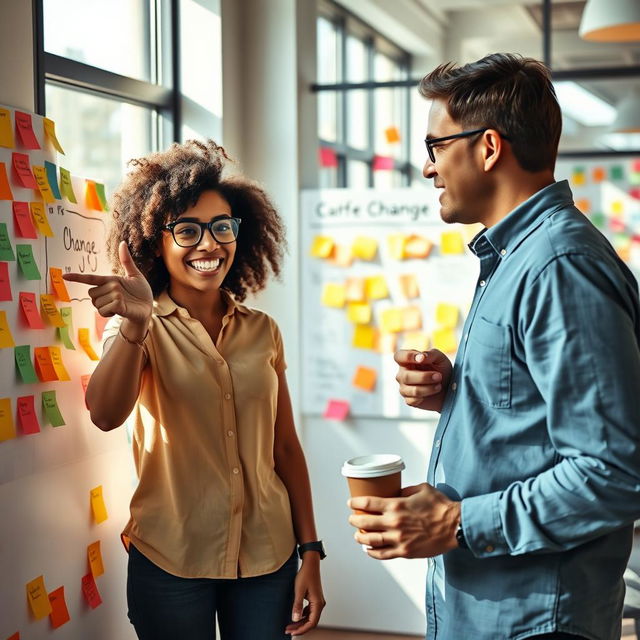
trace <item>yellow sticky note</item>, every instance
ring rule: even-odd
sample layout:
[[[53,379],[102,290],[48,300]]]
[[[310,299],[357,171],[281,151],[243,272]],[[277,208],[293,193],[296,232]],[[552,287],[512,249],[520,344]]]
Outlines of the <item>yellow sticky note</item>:
[[[55,327],[64,327],[65,323],[56,306],[53,296],[49,294],[41,294],[40,297],[41,314],[49,323],[51,325]]]
[[[315,236],[310,252],[312,257],[323,258],[327,258],[331,256],[334,246],[334,241],[331,237],[323,236]]]
[[[385,277],[380,275],[366,278],[365,283],[366,297],[371,300],[388,298],[389,294],[387,283]]]
[[[347,316],[349,321],[355,324],[367,324],[371,321],[372,313],[371,306],[367,303],[356,302],[354,303],[349,303],[347,309]]]
[[[43,203],[39,202],[30,202],[29,207],[33,221],[36,227],[41,234],[47,237],[53,237],[54,235],[47,218]]]
[[[66,288],[65,282],[62,277],[62,269],[54,267],[50,267],[49,271],[50,273],[50,278],[52,287],[58,299],[65,302],[69,302],[70,298],[68,292]]]
[[[50,185],[45,166],[40,166],[32,165],[32,169],[35,176],[38,188],[46,204],[55,202],[55,198]]]
[[[420,259],[427,258],[430,254],[434,244],[428,239],[415,234],[408,237],[405,243],[404,250],[404,254],[406,258],[411,258]]]
[[[354,241],[352,247],[352,252],[355,257],[363,260],[370,261],[374,259],[377,252],[378,244],[375,238],[363,236],[358,236]]]
[[[399,276],[399,281],[400,289],[405,298],[409,299],[413,299],[419,297],[420,293],[416,276],[412,274],[404,274]]]
[[[429,349],[430,342],[429,337],[426,333],[419,331],[413,331],[405,333],[402,343],[402,349],[425,351]]]
[[[104,574],[104,567],[101,552],[101,544],[99,540],[94,542],[87,547],[88,558],[91,572],[95,578],[103,574]]]
[[[445,353],[452,353],[456,351],[457,347],[457,342],[454,330],[450,328],[438,328],[433,333],[433,347]]]
[[[375,388],[377,377],[377,371],[373,368],[362,366],[358,366],[353,378],[352,383],[354,387],[367,391],[371,391]]]
[[[104,502],[102,485],[90,490],[90,498],[91,506],[95,521],[98,524],[104,521],[108,518],[107,510]]]
[[[365,289],[365,280],[361,277],[351,277],[346,280],[345,287],[346,291],[345,292],[346,300],[350,302],[362,302],[366,300]]]
[[[61,381],[70,381],[70,377],[64,365],[62,358],[61,351],[60,347],[56,346],[49,346],[48,349],[51,356],[51,361],[57,376],[57,379]]]
[[[368,349],[374,349],[375,346],[377,330],[373,327],[368,325],[355,325],[352,345],[357,348]]]
[[[14,148],[14,143],[13,130],[10,112],[8,109],[0,108],[0,146],[7,148]]]
[[[623,214],[624,210],[624,204],[621,200],[616,200],[611,203],[611,213],[616,216]]]
[[[11,398],[2,398],[0,401],[0,441],[12,439],[16,437],[16,433],[11,406]]]
[[[15,346],[15,344],[8,322],[6,315],[6,311],[2,310],[0,313],[0,348],[11,348]]]
[[[43,576],[41,575],[27,583],[26,588],[28,601],[32,612],[36,620],[41,619],[51,614],[52,610],[51,604],[49,600],[45,585]]]
[[[57,138],[55,129],[55,125],[54,121],[48,118],[44,118],[44,129],[46,137],[52,142],[57,151],[64,154],[63,148]]]
[[[572,184],[575,186],[581,186],[585,184],[586,182],[586,177],[584,173],[582,172],[574,172],[572,175]]]
[[[404,327],[403,316],[403,309],[392,307],[382,311],[380,318],[382,331],[388,333],[402,331]]]
[[[454,328],[458,325],[459,317],[459,310],[457,306],[446,303],[437,303],[435,314],[436,322],[440,328]]]
[[[455,255],[464,253],[464,244],[462,236],[459,231],[449,231],[441,233],[441,253],[444,255]]]
[[[394,333],[389,333],[380,331],[382,332],[377,332],[376,337],[374,344],[374,348],[376,352],[381,353],[394,353],[396,349],[397,341],[397,335]]]
[[[405,245],[408,237],[406,234],[397,233],[391,234],[387,237],[387,244],[389,256],[393,259],[398,260],[403,260],[405,257]]]
[[[402,329],[405,331],[414,331],[422,328],[422,313],[419,307],[415,306],[411,306],[402,309]]]
[[[353,259],[352,251],[350,246],[341,244],[334,244],[333,251],[328,260],[330,264],[340,267],[347,267],[351,266]]]
[[[80,344],[91,360],[97,361],[99,358],[92,346],[90,340],[89,328],[78,328],[78,340]]]
[[[321,300],[323,305],[329,307],[340,308],[344,307],[346,294],[346,290],[344,284],[334,283],[325,283],[323,287],[322,296]]]

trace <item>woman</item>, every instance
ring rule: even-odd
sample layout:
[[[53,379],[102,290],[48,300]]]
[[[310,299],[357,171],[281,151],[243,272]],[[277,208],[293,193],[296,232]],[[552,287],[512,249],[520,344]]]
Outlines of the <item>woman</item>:
[[[191,141],[133,162],[133,169],[114,196],[113,221],[106,246],[117,275],[66,274],[65,279],[94,286],[88,291],[100,315],[112,317],[105,330],[103,354],[85,394],[93,423],[106,432],[121,425],[130,414],[134,430],[133,447],[139,483],[131,502],[131,517],[122,534],[129,551],[127,594],[130,619],[141,640],[185,637],[194,640],[215,638],[215,613],[223,640],[272,640],[301,635],[317,625],[324,602],[318,565],[324,553],[316,535],[307,468],[295,429],[286,379],[282,341],[277,325],[268,315],[240,304],[248,293],[263,290],[270,272],[279,276],[285,240],[282,222],[264,191],[242,177],[222,177],[227,154],[216,143]],[[302,561],[298,571],[296,540]]]

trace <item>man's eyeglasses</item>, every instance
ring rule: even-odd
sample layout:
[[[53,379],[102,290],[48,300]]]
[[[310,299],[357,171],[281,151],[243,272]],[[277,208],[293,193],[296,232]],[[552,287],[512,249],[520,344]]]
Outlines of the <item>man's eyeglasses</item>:
[[[194,220],[183,219],[174,221],[164,226],[164,230],[170,231],[176,244],[181,247],[186,248],[197,246],[201,241],[205,231],[207,228],[218,244],[226,244],[233,243],[237,238],[241,219],[224,215],[220,215],[206,223]]]
[[[433,151],[433,147],[445,141],[453,140],[470,136],[482,133],[492,127],[485,127],[477,129],[465,131],[459,133],[437,138],[426,138],[425,141],[426,146],[429,157],[432,163],[437,162]],[[508,136],[501,135],[502,139],[509,140]]]

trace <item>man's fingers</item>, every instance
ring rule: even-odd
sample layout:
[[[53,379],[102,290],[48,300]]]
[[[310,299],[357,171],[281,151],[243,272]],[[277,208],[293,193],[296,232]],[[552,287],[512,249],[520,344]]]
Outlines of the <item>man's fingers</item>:
[[[95,274],[66,273],[62,276],[64,280],[69,281],[96,286],[102,285],[112,280],[114,276],[103,276]]]
[[[376,516],[353,514],[348,519],[349,524],[361,530],[372,532],[383,531],[387,529],[387,525],[383,522],[382,516]]]
[[[118,248],[119,259],[126,276],[130,277],[135,276],[142,275],[135,263],[130,253],[126,241],[121,241]]]
[[[414,350],[399,350],[394,353],[394,359],[396,363],[402,366],[409,366],[413,365],[420,364],[424,358],[424,354],[422,352]]]
[[[381,513],[385,511],[391,499],[387,498],[381,498],[373,496],[361,496],[357,497],[350,498],[349,503],[348,503],[351,509],[365,511],[373,513]]]

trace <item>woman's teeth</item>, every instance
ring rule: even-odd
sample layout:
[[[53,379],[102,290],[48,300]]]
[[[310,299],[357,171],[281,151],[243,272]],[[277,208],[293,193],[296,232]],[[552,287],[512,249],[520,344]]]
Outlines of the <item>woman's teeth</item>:
[[[221,261],[219,258],[214,260],[200,260],[189,262],[190,266],[199,271],[205,272],[206,271],[212,271],[216,270],[219,266]]]

